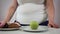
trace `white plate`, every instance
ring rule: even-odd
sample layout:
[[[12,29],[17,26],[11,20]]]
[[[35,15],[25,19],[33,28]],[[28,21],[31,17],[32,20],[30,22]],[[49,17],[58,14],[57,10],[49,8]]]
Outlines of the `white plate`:
[[[22,26],[20,29],[24,31],[33,32],[37,32],[48,31],[48,27],[46,26],[39,26],[37,30],[33,30],[29,27],[31,26]]]
[[[0,28],[0,31],[10,31],[15,30],[19,30],[19,28]]]

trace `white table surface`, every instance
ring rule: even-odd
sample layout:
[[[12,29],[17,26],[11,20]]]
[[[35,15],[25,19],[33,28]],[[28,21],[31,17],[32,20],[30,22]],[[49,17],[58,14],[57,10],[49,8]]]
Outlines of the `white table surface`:
[[[0,31],[0,34],[60,34],[60,29],[49,28],[49,30],[45,32],[34,33],[30,32],[26,32],[18,30],[16,31]]]

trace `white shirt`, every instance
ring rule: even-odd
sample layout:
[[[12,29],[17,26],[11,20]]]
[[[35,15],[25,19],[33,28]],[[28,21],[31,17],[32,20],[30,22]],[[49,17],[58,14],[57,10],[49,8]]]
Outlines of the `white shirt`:
[[[17,0],[19,5],[15,13],[16,13],[15,16],[16,17],[15,20],[16,20],[22,24],[28,24],[32,21],[38,21],[36,22],[40,23],[44,21],[46,21],[47,14],[45,10],[44,11],[45,7],[43,3],[44,3],[44,0]]]

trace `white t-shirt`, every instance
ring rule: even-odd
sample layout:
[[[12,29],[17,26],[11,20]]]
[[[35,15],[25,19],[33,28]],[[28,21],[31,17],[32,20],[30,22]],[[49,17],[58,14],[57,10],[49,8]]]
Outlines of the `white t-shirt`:
[[[36,22],[40,23],[44,21],[46,21],[47,15],[45,8],[44,3],[45,0],[17,0],[19,5],[15,13],[15,16],[16,18],[12,20],[16,20],[22,24],[28,24],[32,21],[38,21]],[[13,18],[14,18],[14,17],[13,16]]]

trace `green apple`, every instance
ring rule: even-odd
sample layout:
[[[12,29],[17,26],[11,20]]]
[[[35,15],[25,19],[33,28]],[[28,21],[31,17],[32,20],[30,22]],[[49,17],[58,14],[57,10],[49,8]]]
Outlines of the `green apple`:
[[[30,23],[30,27],[32,30],[36,30],[37,29],[39,25],[37,21],[31,21]]]

